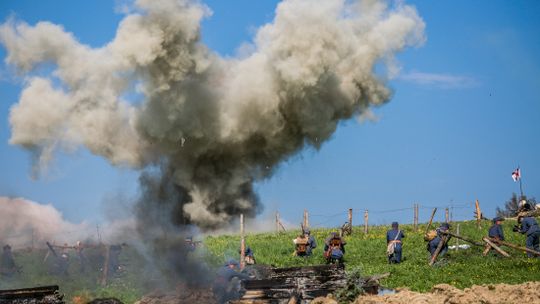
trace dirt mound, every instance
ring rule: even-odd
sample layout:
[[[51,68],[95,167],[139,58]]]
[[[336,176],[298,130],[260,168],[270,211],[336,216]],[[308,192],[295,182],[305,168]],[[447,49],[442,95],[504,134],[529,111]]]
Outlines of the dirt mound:
[[[179,285],[174,292],[166,292],[156,291],[150,294],[146,295],[140,300],[134,304],[185,304],[200,303],[217,304],[212,291],[210,288],[190,288],[184,285]]]
[[[430,293],[421,293],[415,292],[405,289],[400,289],[398,293],[392,295],[376,296],[361,296],[353,303],[358,304],[376,304],[380,303],[391,304],[455,304],[475,303],[490,304],[525,303],[540,303],[540,282],[529,282],[518,285],[498,284],[477,286],[477,285],[461,290],[447,284],[440,284],[433,287]]]

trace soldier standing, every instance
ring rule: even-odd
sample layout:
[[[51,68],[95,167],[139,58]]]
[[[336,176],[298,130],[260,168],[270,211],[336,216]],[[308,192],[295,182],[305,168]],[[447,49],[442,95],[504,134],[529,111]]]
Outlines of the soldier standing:
[[[392,222],[392,229],[387,231],[386,239],[387,241],[387,250],[388,260],[390,264],[395,263],[400,263],[402,256],[402,240],[405,236],[403,231],[399,230],[399,226],[398,222]]]
[[[539,245],[540,237],[540,229],[537,222],[533,217],[528,216],[521,219],[521,228],[519,232],[527,236],[526,241],[526,247],[536,251],[540,251]],[[528,252],[527,254],[531,259],[534,255]]]
[[[10,245],[4,245],[3,250],[0,267],[0,274],[4,276],[11,277],[17,271],[17,267],[14,260]]]

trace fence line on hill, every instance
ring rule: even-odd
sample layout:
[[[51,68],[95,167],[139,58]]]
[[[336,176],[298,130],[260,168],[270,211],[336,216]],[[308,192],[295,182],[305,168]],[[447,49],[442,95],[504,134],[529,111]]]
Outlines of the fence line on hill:
[[[307,209],[304,210],[302,222],[302,227],[322,227],[330,222],[335,221],[337,217],[342,217],[346,220],[344,225],[350,225],[352,228],[351,220],[356,219],[357,226],[364,225],[364,233],[369,233],[369,227],[374,225],[368,221],[371,213],[375,215],[410,212],[412,219],[413,230],[418,230],[420,215],[420,210],[432,210],[436,208],[439,210],[439,214],[443,214],[445,222],[453,222],[457,215],[467,215],[466,218],[481,220],[481,214],[476,214],[476,209],[475,202],[471,203],[462,203],[458,204],[453,202],[451,204],[441,205],[429,205],[414,203],[412,207],[408,207],[391,209],[358,209],[350,208],[347,210],[331,214],[318,213],[310,215]],[[277,215],[276,218],[276,232],[285,231],[285,227]],[[312,219],[312,225],[308,224]],[[460,216],[462,219],[464,216]]]

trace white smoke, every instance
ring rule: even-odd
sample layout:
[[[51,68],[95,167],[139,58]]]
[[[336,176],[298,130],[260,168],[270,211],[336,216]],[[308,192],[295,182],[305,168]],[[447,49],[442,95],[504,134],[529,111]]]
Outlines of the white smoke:
[[[77,240],[86,240],[90,235],[90,226],[86,223],[72,223],[64,219],[61,213],[50,204],[44,205],[31,201],[20,198],[14,198],[0,197],[0,242],[11,245],[13,247],[29,247],[33,245],[37,247],[45,247],[45,241],[54,242],[55,240],[62,243],[66,242],[73,245]]]
[[[88,222],[74,223],[65,219],[60,211],[50,204],[42,204],[21,198],[16,198],[0,197],[0,244],[8,244],[15,248],[32,247],[41,248],[46,247],[45,242],[74,245],[77,241],[86,242],[97,242],[101,240],[106,243],[119,242],[124,242],[129,234],[123,232],[130,231],[134,231],[135,224],[133,218],[111,221],[101,225],[101,231],[99,236],[97,235],[96,226]],[[118,238],[121,233],[123,238]]]
[[[25,87],[17,104],[12,107],[10,117],[12,132],[10,143],[23,146],[34,153],[38,172],[49,162],[57,149],[71,150],[82,145],[116,165],[144,168],[155,166],[161,168],[161,178],[144,177],[140,181],[152,183],[142,187],[155,195],[146,194],[145,199],[161,202],[174,199],[166,204],[174,223],[194,223],[203,228],[215,228],[231,221],[239,213],[254,215],[260,208],[252,183],[269,177],[280,163],[309,145],[318,148],[332,135],[341,120],[349,119],[389,100],[391,92],[374,72],[376,64],[393,64],[395,53],[406,47],[422,44],[425,25],[414,8],[401,2],[326,0],[284,0],[277,6],[275,19],[258,30],[249,52],[240,58],[225,59],[209,50],[200,41],[200,21],[211,11],[198,1],[180,0],[137,0],[134,11],[123,19],[113,40],[100,48],[90,48],[59,26],[44,21],[33,26],[10,19],[0,27],[0,40],[9,52],[5,62],[16,67],[25,77]],[[54,63],[54,71],[47,76],[37,76],[34,72],[44,63]],[[144,102],[135,104],[123,97],[130,93],[139,94]]]

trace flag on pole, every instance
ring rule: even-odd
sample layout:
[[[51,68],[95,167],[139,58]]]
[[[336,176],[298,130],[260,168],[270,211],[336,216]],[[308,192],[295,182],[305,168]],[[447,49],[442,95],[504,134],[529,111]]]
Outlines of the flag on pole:
[[[521,177],[520,169],[519,167],[513,171],[511,176],[512,178],[515,182],[519,180]]]

